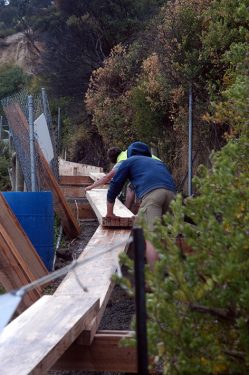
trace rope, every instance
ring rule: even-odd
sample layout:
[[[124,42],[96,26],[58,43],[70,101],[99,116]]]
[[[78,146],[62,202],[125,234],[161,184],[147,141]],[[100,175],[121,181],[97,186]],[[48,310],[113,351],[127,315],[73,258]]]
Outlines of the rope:
[[[48,283],[49,282],[54,280],[66,274],[70,271],[75,269],[75,268],[84,264],[86,264],[92,261],[100,256],[104,255],[118,248],[122,245],[129,244],[133,241],[133,238],[131,238],[127,241],[123,241],[117,244],[106,250],[102,251],[95,255],[81,261],[74,260],[68,265],[60,269],[38,279],[28,284],[13,292],[14,293],[20,295],[20,294],[24,295],[27,292],[37,287]],[[78,278],[75,279],[78,281]],[[82,289],[86,289],[85,287]]]

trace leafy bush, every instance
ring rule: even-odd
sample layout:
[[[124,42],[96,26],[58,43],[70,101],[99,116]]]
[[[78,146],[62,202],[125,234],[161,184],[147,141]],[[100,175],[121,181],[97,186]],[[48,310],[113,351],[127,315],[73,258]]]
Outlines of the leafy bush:
[[[0,191],[5,191],[11,188],[10,183],[10,182],[8,170],[9,164],[8,147],[2,142],[4,141],[0,141]]]
[[[215,67],[209,57],[204,54],[203,48],[202,35],[209,25],[206,19],[206,14],[212,0],[199,1],[193,0],[172,0],[165,3],[160,12],[150,23],[144,33],[140,34],[136,41],[127,47],[119,45],[113,49],[110,56],[105,59],[103,66],[93,72],[86,96],[86,106],[106,144],[116,144],[126,147],[130,142],[138,139],[157,147],[160,158],[169,163],[178,184],[186,173],[187,164],[186,159],[188,133],[188,97],[190,82],[193,86],[194,106],[194,147],[196,154],[199,148],[203,151],[198,154],[198,163],[207,161],[209,149],[218,148],[218,143],[214,137],[212,126],[208,126],[204,114],[208,111],[210,103],[208,90],[210,76],[208,72],[215,71]],[[217,139],[217,132],[215,128],[215,136]]]
[[[148,237],[157,249],[161,259],[156,263],[154,273],[147,270],[146,279],[152,292],[147,295],[148,318],[147,322],[150,354],[163,366],[164,374],[247,374],[249,369],[249,337],[248,332],[249,310],[249,245],[248,241],[249,203],[249,138],[244,136],[239,139],[231,141],[219,152],[212,156],[213,166],[211,172],[203,166],[195,180],[199,195],[193,198],[188,198],[184,205],[180,194],[171,206],[172,212],[165,215],[162,223],[157,223],[154,233]],[[131,286],[126,278],[122,284],[127,290]],[[123,259],[124,263],[132,268],[130,260]],[[179,233],[184,240],[179,241]]]
[[[11,95],[19,91],[26,85],[28,81],[28,77],[19,66],[18,66],[7,64],[1,66],[0,71],[0,79],[1,83],[0,90],[0,99]]]
[[[153,234],[147,235],[156,248],[160,256],[153,272],[148,269],[146,273],[146,281],[152,293],[147,294],[147,325],[149,344],[149,353],[163,368],[163,374],[247,374],[249,370],[249,336],[248,332],[249,312],[249,244],[248,240],[249,204],[249,137],[243,136],[237,140],[231,140],[223,149],[212,156],[213,167],[210,171],[202,166],[195,180],[199,195],[187,199],[184,204],[180,195],[171,205],[172,212],[164,215],[162,223],[158,222]],[[130,292],[131,285],[127,278],[121,281],[125,289]],[[122,260],[132,271],[132,261],[123,256]]]

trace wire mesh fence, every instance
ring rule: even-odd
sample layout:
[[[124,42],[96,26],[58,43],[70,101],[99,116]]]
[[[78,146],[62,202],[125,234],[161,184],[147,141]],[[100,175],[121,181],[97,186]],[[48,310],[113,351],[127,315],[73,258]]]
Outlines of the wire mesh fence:
[[[28,126],[24,128],[19,123],[21,118],[26,125],[28,125],[30,117],[28,102],[29,93],[25,90],[24,90],[10,97],[5,98],[1,100],[4,116],[3,121],[7,120],[9,127],[9,134],[12,139],[14,148],[23,173],[25,183],[27,191],[32,191],[31,161],[30,146],[30,135]],[[58,159],[55,130],[53,126],[51,113],[50,111],[48,98],[45,89],[42,89],[41,92],[32,96],[33,102],[32,115],[34,122],[43,114],[45,118],[52,145],[53,155],[49,162],[50,166],[55,177],[58,178]],[[41,182],[41,165],[38,154],[34,151],[34,158],[36,187],[36,191],[41,191],[43,185]],[[39,139],[37,138],[37,134],[34,135],[39,144]]]

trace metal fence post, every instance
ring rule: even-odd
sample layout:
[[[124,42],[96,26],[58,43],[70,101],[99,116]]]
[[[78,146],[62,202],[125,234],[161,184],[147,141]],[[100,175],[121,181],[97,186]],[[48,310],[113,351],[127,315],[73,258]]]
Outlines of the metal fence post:
[[[2,135],[3,121],[3,116],[0,116],[0,141],[2,139]]]
[[[57,124],[57,148],[59,154],[60,148],[60,139],[61,123],[61,111],[60,107],[58,107],[58,111]]]
[[[34,129],[33,110],[33,98],[32,96],[28,96],[28,104],[29,124],[29,133],[30,153],[31,173],[31,191],[34,192],[36,191],[35,168],[35,152],[34,141],[35,143],[34,134]]]
[[[148,356],[147,339],[146,316],[146,308],[145,289],[144,266],[145,246],[145,242],[142,228],[133,228],[133,237],[135,253],[134,265],[135,267],[135,291],[136,313],[136,325],[137,347],[137,354],[138,374],[148,375]]]
[[[46,106],[46,93],[45,88],[41,88],[41,93],[42,103],[42,107],[44,115],[48,125],[49,125],[48,120],[48,116]]]
[[[189,89],[189,124],[188,131],[189,135],[188,150],[188,195],[191,196],[192,194],[192,135],[193,115],[193,107],[192,88],[192,84],[190,84]]]

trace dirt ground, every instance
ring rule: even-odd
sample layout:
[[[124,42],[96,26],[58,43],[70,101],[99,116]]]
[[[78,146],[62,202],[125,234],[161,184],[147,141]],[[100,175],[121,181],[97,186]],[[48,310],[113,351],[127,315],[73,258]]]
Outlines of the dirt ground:
[[[131,320],[135,312],[135,307],[134,300],[125,293],[119,286],[115,286],[98,329],[117,330],[126,330],[130,329]],[[55,265],[55,269],[60,268],[70,263],[73,259],[77,258],[83,250],[98,227],[98,223],[94,221],[86,221],[81,224],[81,233],[79,237],[73,241],[69,242],[62,240],[61,246],[58,251]],[[68,371],[54,371],[52,370],[47,373],[50,375],[103,375],[117,375],[120,373],[100,372]],[[45,293],[52,293],[57,287],[62,280],[57,280],[46,289]]]

